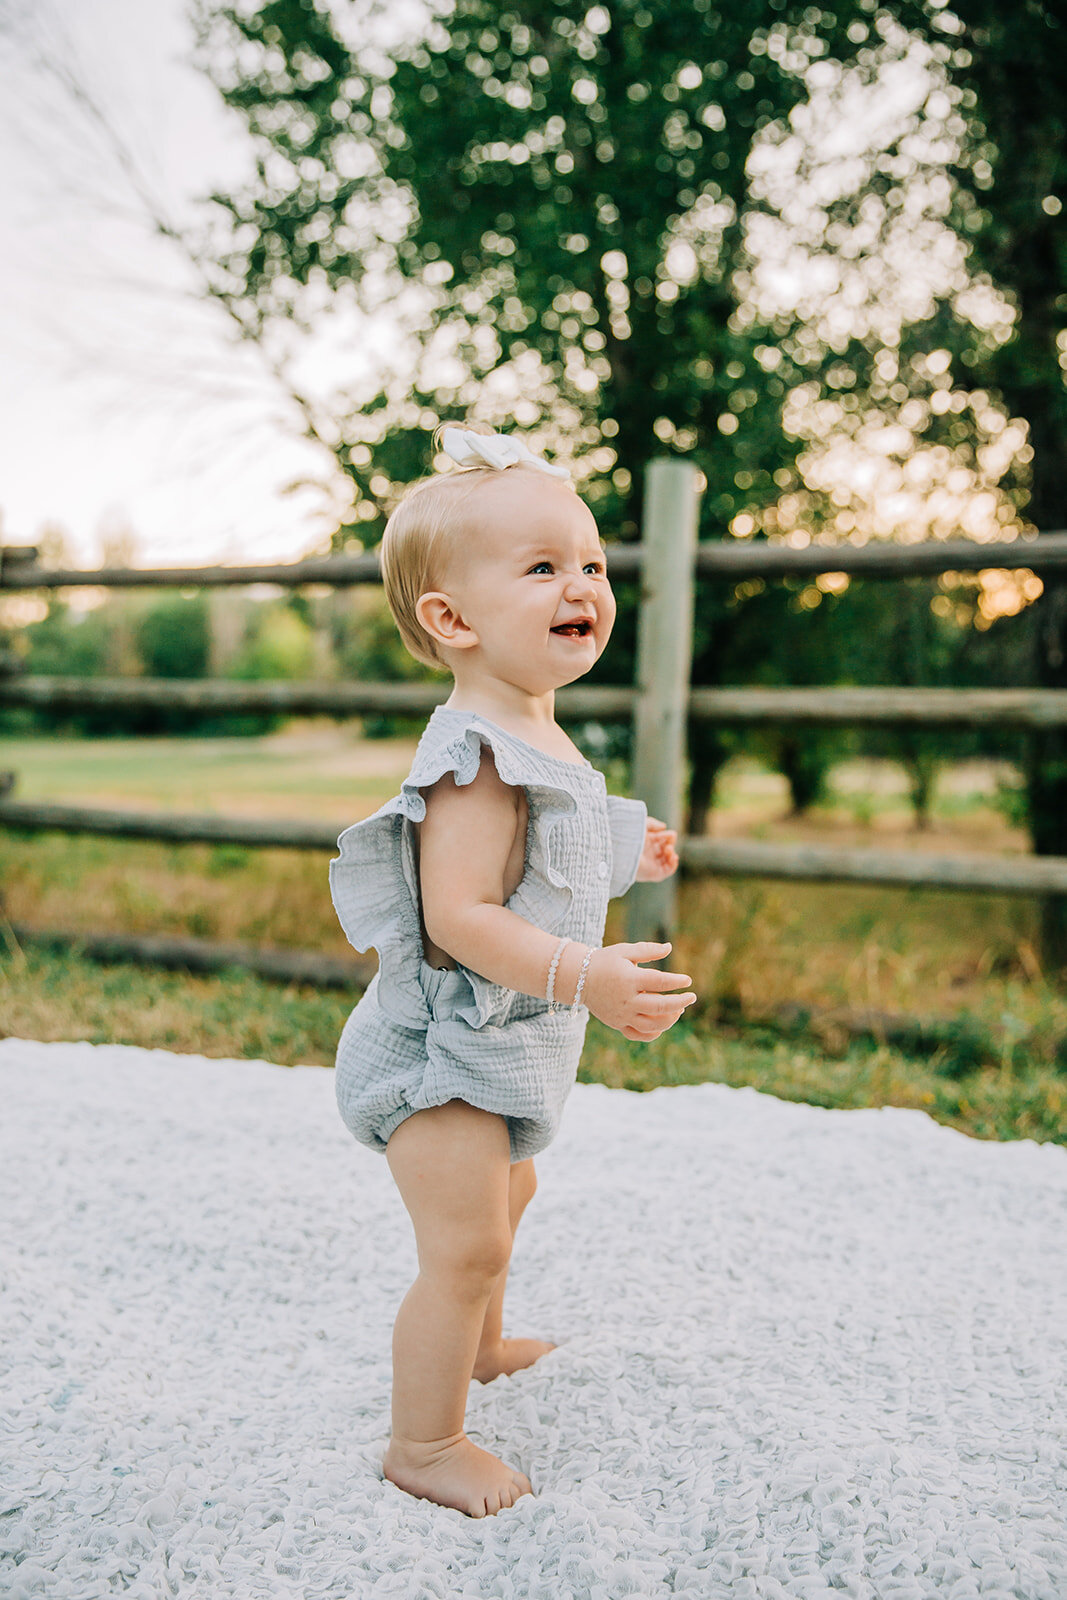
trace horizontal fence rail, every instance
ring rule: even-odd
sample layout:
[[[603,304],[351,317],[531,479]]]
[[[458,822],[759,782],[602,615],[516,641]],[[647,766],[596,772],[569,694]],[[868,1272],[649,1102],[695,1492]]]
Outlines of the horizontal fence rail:
[[[0,704],[43,707],[156,706],[210,712],[280,712],[288,714],[332,714],[343,716],[377,713],[428,714],[449,696],[450,686],[432,683],[358,683],[120,678],[96,678],[14,675],[0,678]],[[627,687],[588,687],[560,692],[557,703],[560,716],[626,718],[631,714],[635,690]]]
[[[880,578],[900,578],[956,571],[1025,568],[1035,572],[1067,570],[1067,532],[1059,531],[992,543],[963,540],[929,541],[913,545],[868,544],[863,546],[813,543],[798,549],[785,542],[707,541],[695,545],[695,571],[705,575],[782,577],[837,572]],[[305,558],[301,562],[190,568],[154,568],[50,569],[39,567],[29,554],[35,547],[0,548],[0,590],[82,587],[210,587],[271,584],[295,588],[308,583],[341,586],[381,583],[378,552]],[[605,543],[606,564],[610,576],[636,577],[643,569],[643,544]]]
[[[937,887],[980,892],[1019,894],[1067,893],[1067,858],[1046,856],[948,856],[922,852],[896,852],[867,847],[860,849],[811,845],[781,845],[760,841],[688,837],[677,844],[682,862],[691,868],[726,875],[827,882],[842,881],[890,886]]]
[[[215,974],[230,969],[247,970],[271,981],[312,985],[317,988],[362,989],[371,981],[377,964],[372,961],[332,957],[312,950],[279,949],[236,942],[225,942],[146,935],[102,934],[76,930],[34,928],[18,923],[9,926],[18,943],[58,951],[75,949],[101,962],[131,961],[169,969]]]
[[[697,571],[709,575],[774,578],[788,576],[812,576],[831,571],[882,579],[993,569],[1028,569],[1037,573],[1067,570],[1067,531],[984,544],[972,540],[930,541],[912,545],[868,544],[863,546],[811,544],[798,549],[782,543],[731,541],[704,542],[697,545],[695,561]]]
[[[828,882],[837,880],[899,886],[932,886],[982,892],[1029,894],[1067,891],[1067,858],[1019,856],[999,857],[963,857],[811,845],[782,845],[758,841],[682,836],[676,845],[683,868],[727,875]],[[345,823],[331,824],[299,820],[244,818],[162,812],[136,813],[56,804],[0,800],[0,827],[26,832],[47,830],[174,842],[221,844],[333,852]]]
[[[975,727],[1006,725],[1044,729],[1067,726],[1067,690],[864,687],[856,688],[692,688],[687,697],[687,716],[697,720],[736,723],[872,724]],[[448,697],[449,689],[435,684],[196,680],[11,675],[0,679],[0,704],[48,708],[164,707],[209,712],[269,712],[347,716],[369,713],[428,714]],[[591,686],[558,690],[555,712],[564,723],[584,719],[625,720],[632,716],[639,692],[630,686]]]
[[[712,721],[746,723],[875,724],[976,727],[997,725],[1043,728],[1067,725],[1067,690],[1011,689],[958,689],[873,687],[845,688],[691,689],[688,704],[690,717]]]
[[[0,826],[22,832],[45,830],[188,843],[225,843],[256,847],[272,847],[303,850],[335,850],[339,834],[347,824],[329,824],[309,821],[163,812],[136,813],[42,802],[14,802],[0,799]]]

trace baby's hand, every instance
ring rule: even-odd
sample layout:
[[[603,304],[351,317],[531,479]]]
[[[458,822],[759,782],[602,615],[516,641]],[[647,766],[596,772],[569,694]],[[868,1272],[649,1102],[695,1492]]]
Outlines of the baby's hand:
[[[670,829],[660,820],[648,816],[646,824],[646,835],[635,881],[646,882],[661,881],[675,872],[679,864],[679,858],[674,847],[677,836],[677,830]]]
[[[676,1022],[682,1013],[698,997],[691,991],[681,994],[667,992],[689,984],[689,976],[640,967],[638,963],[661,959],[670,951],[672,945],[645,941],[636,943],[620,943],[594,950],[590,959],[582,999],[592,1015],[630,1039],[652,1041]]]

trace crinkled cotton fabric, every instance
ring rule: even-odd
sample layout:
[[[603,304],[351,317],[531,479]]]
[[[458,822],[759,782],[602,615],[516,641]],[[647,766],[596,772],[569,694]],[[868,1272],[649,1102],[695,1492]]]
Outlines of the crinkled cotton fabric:
[[[336,1055],[336,1092],[341,1118],[359,1141],[382,1154],[397,1126],[414,1112],[458,1099],[506,1118],[513,1163],[541,1152],[556,1136],[567,1096],[574,1084],[589,1015],[585,1005],[552,1011],[546,1000],[498,984],[464,966],[436,970],[426,960],[422,942],[413,825],[425,819],[426,807],[421,791],[451,771],[459,787],[475,779],[486,746],[503,781],[524,787],[529,811],[523,878],[505,907],[546,931],[597,947],[602,944],[608,899],[623,893],[634,883],[645,837],[647,813],[644,802],[607,794],[604,775],[587,760],[577,763],[548,754],[481,715],[461,708],[437,706],[429,720],[400,793],[341,834],[330,868],[330,891],[340,923],[354,949],[377,949],[380,967],[344,1026]]]

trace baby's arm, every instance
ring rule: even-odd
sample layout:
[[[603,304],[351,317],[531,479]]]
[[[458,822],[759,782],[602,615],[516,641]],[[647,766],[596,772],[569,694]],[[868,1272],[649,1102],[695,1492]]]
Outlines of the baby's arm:
[[[495,983],[526,993],[544,995],[549,963],[559,940],[504,907],[505,868],[515,842],[520,810],[520,790],[499,778],[490,748],[484,746],[477,773],[469,784],[458,786],[451,771],[422,792],[427,811],[420,825],[420,881],[424,922],[429,939],[456,960]],[[567,995],[566,978],[574,968],[571,996],[584,950],[576,945],[565,950],[557,969],[556,993],[561,999]]]
[[[560,939],[504,907],[504,872],[515,838],[519,809],[519,791],[499,778],[489,748],[484,746],[478,770],[470,784],[458,786],[451,771],[422,791],[427,810],[420,827],[420,885],[427,938],[463,965],[493,982],[533,996],[545,997],[548,968]],[[656,1038],[697,997],[664,992],[689,983],[687,976],[641,968],[637,962],[660,959],[671,948],[658,943],[608,946],[591,957],[582,999],[592,1013],[631,1038]],[[565,946],[556,970],[555,995],[566,1004],[573,998],[586,947],[572,941]]]

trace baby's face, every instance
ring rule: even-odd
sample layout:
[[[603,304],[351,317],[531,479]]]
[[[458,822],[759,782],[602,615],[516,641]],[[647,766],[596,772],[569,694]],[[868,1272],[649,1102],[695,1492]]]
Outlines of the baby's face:
[[[540,695],[587,673],[607,646],[617,609],[594,516],[570,488],[534,470],[511,469],[481,485],[465,506],[466,545],[457,552],[444,586],[465,627],[454,635],[454,670],[461,674],[467,665]]]

